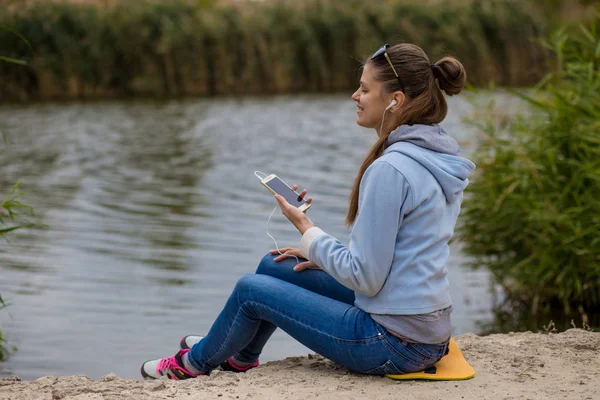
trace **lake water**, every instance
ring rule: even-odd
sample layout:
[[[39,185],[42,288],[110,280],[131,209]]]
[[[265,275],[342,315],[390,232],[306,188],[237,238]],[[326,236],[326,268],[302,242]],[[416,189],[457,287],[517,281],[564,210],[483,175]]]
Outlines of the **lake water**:
[[[253,174],[254,170],[277,174],[287,182],[307,189],[314,200],[308,215],[318,226],[347,244],[349,232],[343,224],[352,183],[364,156],[377,137],[375,132],[355,125],[355,103],[346,95],[308,95],[300,96],[252,97],[155,102],[141,101],[0,106],[0,127],[6,142],[0,157],[0,186],[4,195],[19,178],[24,178],[23,188],[29,192],[25,198],[48,228],[17,231],[0,248],[0,295],[13,305],[0,312],[0,327],[9,343],[19,349],[2,367],[0,374],[15,374],[26,380],[48,375],[87,375],[96,379],[110,372],[139,379],[139,364],[146,359],[173,354],[183,334],[207,332],[238,278],[254,271],[259,260],[275,245],[266,233],[267,220],[276,203]],[[449,275],[454,306],[452,321],[455,334],[478,331],[478,324],[492,320],[488,273],[468,271],[457,245],[452,246]],[[473,130],[460,121],[473,112],[473,106],[463,98],[477,95],[449,99],[450,112],[443,125],[463,145],[463,155],[468,156],[474,149]],[[263,351],[262,362],[310,352],[279,329]],[[298,246],[300,235],[277,209],[268,228],[280,246]]]

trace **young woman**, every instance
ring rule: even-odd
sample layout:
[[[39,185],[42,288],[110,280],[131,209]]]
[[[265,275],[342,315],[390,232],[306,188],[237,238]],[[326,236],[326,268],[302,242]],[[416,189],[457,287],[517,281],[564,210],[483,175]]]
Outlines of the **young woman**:
[[[392,47],[384,44],[364,65],[359,88],[351,97],[357,104],[357,122],[360,126],[376,129],[378,139],[361,165],[352,190],[346,222],[352,226],[348,247],[318,228],[300,211],[279,195],[275,197],[283,213],[303,236],[298,247],[271,251],[260,261],[256,273],[243,276],[237,283],[224,308],[205,337],[185,336],[180,343],[181,350],[173,356],[144,363],[141,369],[143,377],[184,379],[206,374],[218,367],[232,371],[245,371],[258,365],[262,349],[277,327],[317,353],[355,372],[369,374],[399,374],[423,370],[435,364],[446,352],[451,334],[450,314],[452,310],[446,265],[449,254],[448,242],[453,234],[468,177],[476,165],[459,155],[459,146],[438,124],[446,117],[447,107],[442,91],[449,95],[458,94],[464,86],[466,73],[461,63],[452,57],[445,57],[433,65],[421,48],[411,44],[400,44]]]

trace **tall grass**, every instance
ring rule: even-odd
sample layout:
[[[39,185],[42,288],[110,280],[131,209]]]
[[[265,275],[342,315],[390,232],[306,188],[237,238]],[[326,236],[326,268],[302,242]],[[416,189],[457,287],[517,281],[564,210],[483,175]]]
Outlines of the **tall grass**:
[[[18,229],[35,226],[37,224],[28,218],[34,216],[35,216],[33,208],[19,200],[25,193],[25,192],[19,190],[22,180],[16,183],[0,203],[0,236],[4,237],[7,233],[12,232]]]
[[[18,199],[25,193],[19,190],[22,181],[18,181],[0,203],[0,236],[6,238],[5,235],[18,229],[33,226],[36,224],[29,220],[27,216],[33,216],[33,207],[23,203]],[[0,362],[5,361],[16,348],[7,344],[0,329]],[[0,294],[0,311],[8,306]]]
[[[357,84],[357,64],[385,42],[409,41],[422,46],[434,61],[451,52],[466,65],[472,84],[529,85],[540,79],[545,72],[546,51],[535,39],[544,34],[546,24],[538,11],[527,2],[504,0],[443,1],[433,4],[410,0],[389,0],[382,2],[320,0],[280,1],[214,4],[210,1],[175,1],[168,2],[120,2],[110,7],[96,7],[88,4],[36,3],[0,10],[0,22],[23,34],[34,46],[34,55],[30,59],[30,68],[23,69],[0,64],[0,96],[5,99],[39,99],[136,95],[166,96],[349,90]],[[16,58],[28,56],[27,49],[12,36],[0,34],[0,52],[11,51],[7,55]]]
[[[7,341],[6,340],[3,335],[2,331],[0,329],[0,362],[2,362],[6,360],[15,350],[16,352],[16,348],[17,347],[8,345]],[[0,295],[0,310],[1,310],[7,307],[8,305],[2,298]]]
[[[22,228],[36,226],[35,222],[29,220],[29,216],[34,216],[34,212],[32,207],[23,203],[18,199],[25,194],[18,189],[23,181],[18,181],[0,203],[0,236],[6,239],[7,234]],[[8,345],[0,329],[0,362],[4,362],[17,347]],[[0,294],[0,311],[8,306]]]
[[[570,36],[558,31],[546,44],[554,54],[556,72],[543,81],[537,94],[522,97],[534,107],[533,114],[520,116],[507,126],[499,126],[490,121],[478,122],[483,135],[474,159],[479,169],[469,188],[469,197],[464,203],[461,237],[466,243],[465,250],[474,257],[473,266],[486,266],[512,297],[521,300],[535,311],[541,306],[549,308],[560,304],[566,311],[597,312],[600,308],[600,30],[600,17],[589,28],[581,27],[578,35]]]
[[[25,193],[18,191],[22,181],[18,181],[12,188],[0,204],[0,235],[4,237],[8,233],[27,226],[36,225],[22,216],[24,210],[29,214],[33,215],[33,208],[17,200]],[[4,361],[10,356],[11,352],[17,349],[13,346],[8,346],[0,329],[0,362]],[[0,56],[0,63],[6,63],[20,65],[27,65],[25,61],[1,55]],[[0,26],[0,31],[8,31],[15,35],[31,49],[29,42],[21,34],[6,27]],[[5,309],[8,305],[0,295],[0,310]],[[5,219],[10,220],[9,225],[5,224]],[[1,139],[5,139],[3,135]]]

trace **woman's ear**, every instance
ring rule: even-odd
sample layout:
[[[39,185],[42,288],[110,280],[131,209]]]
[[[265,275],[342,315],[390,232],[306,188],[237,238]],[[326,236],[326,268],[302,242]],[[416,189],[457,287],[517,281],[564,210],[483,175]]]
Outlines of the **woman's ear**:
[[[396,100],[396,105],[392,106],[390,110],[392,113],[397,111],[402,107],[406,100],[404,93],[401,91],[397,91],[393,93],[393,100]]]

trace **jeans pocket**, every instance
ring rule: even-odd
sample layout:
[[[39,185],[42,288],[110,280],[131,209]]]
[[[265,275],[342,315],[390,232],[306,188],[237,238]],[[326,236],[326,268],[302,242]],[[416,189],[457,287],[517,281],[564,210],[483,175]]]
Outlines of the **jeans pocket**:
[[[439,344],[434,345],[411,343],[407,342],[405,347],[407,351],[411,353],[417,357],[419,357],[425,360],[439,360],[444,353],[445,348],[446,348],[444,344],[438,345]]]
[[[392,360],[388,360],[383,364],[377,367],[370,370],[364,372],[365,374],[374,375],[398,374],[402,374],[403,372],[399,370]]]
[[[396,365],[400,367],[403,373],[420,371],[427,368],[429,363],[432,359],[417,352],[409,350],[410,343],[388,334],[384,343],[388,349],[396,357]]]
[[[379,334],[368,337],[357,339],[350,339],[336,338],[336,341],[341,344],[352,345],[365,345],[373,343],[382,340],[383,336]]]

